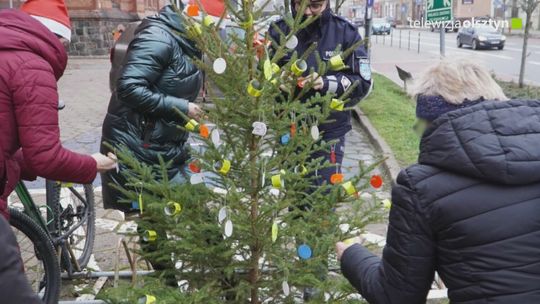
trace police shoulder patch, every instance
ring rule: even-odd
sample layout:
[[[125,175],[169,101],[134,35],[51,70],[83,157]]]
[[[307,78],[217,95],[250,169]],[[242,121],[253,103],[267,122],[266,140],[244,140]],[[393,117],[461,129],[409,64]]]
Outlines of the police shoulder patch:
[[[369,81],[371,80],[372,76],[370,61],[368,58],[363,58],[359,59],[359,71],[360,75],[364,80]]]
[[[343,89],[344,91],[348,90],[349,86],[350,88],[351,83],[350,79],[345,76],[343,76],[340,81]]]

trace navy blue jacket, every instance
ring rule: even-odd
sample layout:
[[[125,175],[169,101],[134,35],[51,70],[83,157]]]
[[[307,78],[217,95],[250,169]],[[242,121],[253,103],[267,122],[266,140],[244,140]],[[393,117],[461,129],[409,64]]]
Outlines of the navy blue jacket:
[[[454,304],[475,304],[540,303],[540,101],[512,101],[505,102],[483,102],[474,106],[450,112],[438,118],[422,137],[419,163],[401,172],[392,191],[392,201],[386,245],[381,259],[360,245],[353,245],[344,252],[341,263],[343,273],[371,304],[424,304],[433,280],[434,272],[438,272],[447,287],[450,301]]]
[[[346,50],[362,39],[357,30],[353,25],[343,18],[334,14],[328,7],[316,21],[297,33],[298,46],[278,62],[280,66],[285,65],[290,59],[294,50],[301,56],[313,43],[317,43],[317,49],[307,59],[308,68],[304,76],[308,75],[311,68],[318,70],[316,52],[323,61],[328,61],[335,53],[336,48],[341,44],[341,50]],[[357,82],[354,92],[349,96],[350,101],[345,105],[349,107],[356,105],[368,92],[371,86],[371,69],[365,48],[361,44],[351,55],[344,59],[347,68],[339,71],[329,71],[323,77],[324,85],[321,94],[332,93],[339,98],[352,83]],[[329,118],[329,122],[319,125],[325,140],[338,138],[346,134],[351,128],[351,111],[334,111]],[[274,26],[276,26],[286,35],[291,31],[284,20],[280,20],[270,26],[269,33],[274,48],[279,45],[282,38]],[[312,95],[307,94],[304,101]],[[293,15],[297,14],[293,10]]]

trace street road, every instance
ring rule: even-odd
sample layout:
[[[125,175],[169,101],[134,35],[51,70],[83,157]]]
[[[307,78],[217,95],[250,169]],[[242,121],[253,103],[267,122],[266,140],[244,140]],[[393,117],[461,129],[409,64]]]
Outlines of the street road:
[[[409,66],[413,73],[422,71],[426,66],[439,60],[439,34],[424,30],[402,30],[398,29],[393,31],[391,36],[384,36],[380,35],[372,37],[372,61],[375,70],[387,71],[390,66],[395,70],[394,65]],[[507,36],[507,41],[504,50],[473,50],[468,46],[457,48],[456,41],[457,33],[445,33],[446,51],[446,57],[467,58],[481,63],[495,73],[500,79],[517,81],[519,77],[523,38],[514,36]],[[531,84],[540,85],[540,39],[532,38],[529,41],[525,81]],[[420,51],[418,54],[418,42],[420,36]],[[399,45],[401,31],[401,50]],[[410,51],[409,48],[409,31],[410,35]]]

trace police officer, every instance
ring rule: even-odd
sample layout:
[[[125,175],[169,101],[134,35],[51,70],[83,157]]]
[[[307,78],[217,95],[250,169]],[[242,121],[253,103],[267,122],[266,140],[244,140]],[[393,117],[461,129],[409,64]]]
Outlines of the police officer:
[[[302,7],[305,7],[302,18],[306,19],[312,16],[319,16],[316,20],[295,34],[298,43],[293,50],[280,60],[279,65],[285,65],[294,51],[298,52],[298,56],[302,56],[314,42],[318,45],[315,50],[306,59],[308,67],[306,74],[312,69],[318,70],[316,52],[322,60],[328,62],[334,55],[339,55],[336,51],[339,44],[342,50],[346,50],[362,39],[356,27],[343,18],[334,14],[330,8],[329,0],[291,0],[291,9],[294,18],[301,12]],[[365,49],[361,43],[347,58],[343,58],[346,68],[336,71],[330,70],[324,75],[319,75],[315,72],[305,76],[302,85],[312,81],[312,92],[303,99],[306,100],[316,92],[323,94],[333,94],[338,98],[356,82],[356,86],[349,96],[350,100],[345,106],[352,107],[368,94],[372,84],[370,63]],[[319,129],[322,135],[322,139],[327,142],[336,141],[336,144],[331,146],[331,151],[323,151],[317,152],[312,155],[313,160],[322,156],[326,161],[338,163],[339,173],[344,154],[345,136],[351,129],[351,111],[333,111],[327,122],[319,125]],[[276,27],[287,36],[290,32],[290,28],[282,18],[269,28],[269,34],[272,41],[272,49],[277,49],[279,42],[285,37],[280,37],[281,33],[274,28]],[[337,170],[333,167],[323,169],[318,171],[319,178],[317,183],[330,182],[331,175]]]

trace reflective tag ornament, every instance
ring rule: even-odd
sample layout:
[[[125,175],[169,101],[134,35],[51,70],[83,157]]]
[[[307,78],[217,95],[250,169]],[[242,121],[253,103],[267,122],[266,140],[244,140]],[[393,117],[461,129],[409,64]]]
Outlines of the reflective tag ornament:
[[[352,183],[353,182],[349,181],[343,184],[342,185],[342,186],[348,195],[351,196],[353,195],[358,196],[358,195],[357,191],[355,187]]]
[[[312,126],[310,130],[311,136],[314,140],[318,140],[320,135],[320,133],[318,127],[318,126],[313,125],[315,126]]]
[[[267,131],[267,127],[265,123],[258,121],[255,122],[254,121],[252,125],[253,129],[252,134],[258,136],[262,137],[266,135]]]
[[[383,208],[387,209],[387,210],[391,209],[392,203],[390,200],[391,199],[386,199],[382,201]]]
[[[217,128],[214,128],[211,133],[211,140],[215,147],[219,146],[221,143],[220,136],[219,132]]]
[[[218,223],[221,224],[222,224],[225,219],[227,216],[227,211],[226,207],[222,207],[218,212]]]
[[[139,298],[138,303],[139,304],[156,304],[156,297],[152,295],[146,295],[143,297]]]
[[[201,124],[199,130],[199,135],[203,138],[207,139],[209,136],[209,131],[208,127],[204,124]]]
[[[377,175],[373,175],[370,180],[370,183],[373,188],[377,189],[381,187],[383,183],[383,180],[381,176]]]
[[[338,111],[343,111],[344,109],[344,102],[341,100],[334,98],[331,100],[330,107],[332,109]]]
[[[193,119],[191,119],[186,123],[185,127],[188,131],[193,132],[198,126],[199,125],[197,121]]]
[[[290,129],[290,133],[292,138],[294,138],[295,137],[297,132],[297,128],[296,123],[292,123]]]
[[[281,174],[279,174],[272,176],[271,179],[273,187],[278,188],[278,189],[284,187],[284,182],[282,177]]]
[[[297,165],[296,167],[295,165],[294,171],[296,174],[300,174],[300,176],[305,176],[308,172],[307,168],[303,165]]]
[[[290,288],[288,283],[287,281],[283,281],[282,285],[282,289],[283,293],[286,297],[289,296],[290,292]]]
[[[290,139],[290,134],[288,133],[283,135],[282,135],[280,140],[281,142],[281,144],[285,145],[289,143]]]
[[[225,72],[227,65],[227,64],[224,58],[217,58],[213,63],[213,69],[216,74],[222,74]]]
[[[298,58],[291,66],[291,70],[295,76],[301,76],[307,69],[307,64],[305,60],[299,59]]]
[[[214,163],[214,169],[220,173],[224,175],[225,175],[230,171],[231,165],[230,161],[228,160],[223,160]]]
[[[331,57],[329,61],[330,65],[330,69],[334,71],[338,71],[343,69],[346,67],[342,57],[340,56],[342,55],[336,55],[332,57]]]
[[[225,224],[224,233],[225,236],[228,237],[232,236],[233,230],[233,224],[231,220],[227,220]]]
[[[211,26],[215,23],[213,18],[212,17],[207,15],[203,19],[203,23],[206,27],[210,27]]]
[[[254,79],[249,82],[247,89],[248,94],[254,97],[258,97],[262,95],[262,87],[259,81],[258,81]]]
[[[343,174],[339,173],[335,173],[331,175],[330,182],[333,184],[337,184],[343,182],[343,178],[344,178]]]
[[[312,256],[312,252],[311,248],[307,245],[305,244],[303,244],[299,246],[297,250],[297,253],[300,258],[304,260],[310,259]]]
[[[200,24],[196,23],[192,25],[194,26],[189,27],[189,31],[194,35],[197,36],[202,34],[202,30]]]
[[[167,203],[166,207],[164,207],[164,213],[168,216],[174,216],[180,214],[182,210],[182,208],[180,204],[176,202],[171,201]]]
[[[187,8],[187,15],[191,17],[194,17],[199,15],[199,9],[198,5],[194,4],[189,4]]]
[[[192,160],[194,161],[190,162],[188,166],[191,172],[196,173],[200,173],[201,171],[201,169],[199,165],[199,161],[197,160]]]
[[[297,47],[298,43],[298,38],[294,35],[289,38],[290,39],[286,42],[285,46],[289,49],[295,49]]]
[[[272,64],[270,60],[266,59],[263,64],[263,70],[264,76],[266,80],[270,80],[273,76]]]
[[[153,230],[146,230],[143,235],[143,241],[148,242],[152,242],[156,240],[157,238],[157,232]]]

